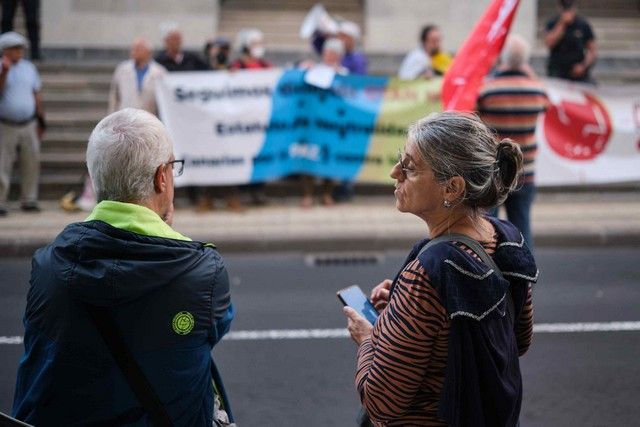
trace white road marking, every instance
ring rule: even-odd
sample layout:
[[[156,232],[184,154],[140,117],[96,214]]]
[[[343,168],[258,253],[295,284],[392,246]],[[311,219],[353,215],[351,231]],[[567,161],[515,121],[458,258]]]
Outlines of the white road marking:
[[[236,341],[275,340],[300,339],[325,339],[348,338],[349,334],[347,330],[342,328],[334,329],[302,329],[280,330],[255,330],[233,331],[228,333],[224,338],[225,340]],[[640,331],[640,321],[629,321],[625,322],[602,322],[580,323],[544,323],[534,325],[534,333],[565,333],[588,332],[607,332],[630,331]],[[23,336],[0,336],[0,345],[5,344],[23,344]]]

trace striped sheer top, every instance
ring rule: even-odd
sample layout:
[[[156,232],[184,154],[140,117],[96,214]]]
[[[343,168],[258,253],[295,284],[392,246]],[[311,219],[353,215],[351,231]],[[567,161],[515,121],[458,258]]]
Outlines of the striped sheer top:
[[[433,285],[428,271],[419,258],[408,262],[396,279],[389,304],[383,311],[375,325],[371,338],[365,340],[358,349],[357,362],[356,386],[364,407],[376,426],[444,426],[448,425],[437,415],[443,390],[447,368],[451,320],[439,293]],[[518,355],[524,354],[529,347],[532,337],[533,315],[531,289],[530,283],[526,289],[526,298],[514,325]],[[497,243],[497,234],[490,242],[479,242],[493,258]],[[454,242],[456,246],[477,258],[475,254],[462,243]]]

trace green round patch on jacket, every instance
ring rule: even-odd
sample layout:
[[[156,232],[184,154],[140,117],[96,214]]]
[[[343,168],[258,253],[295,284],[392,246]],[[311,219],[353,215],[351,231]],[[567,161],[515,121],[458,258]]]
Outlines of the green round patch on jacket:
[[[173,319],[172,325],[174,332],[180,335],[185,335],[191,332],[193,328],[195,323],[194,318],[191,313],[185,311],[181,311],[176,314]]]

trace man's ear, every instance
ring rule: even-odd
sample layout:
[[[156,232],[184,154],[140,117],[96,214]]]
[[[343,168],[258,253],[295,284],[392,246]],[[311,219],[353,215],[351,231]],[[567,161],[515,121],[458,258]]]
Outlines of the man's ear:
[[[466,188],[466,184],[464,180],[461,176],[456,176],[451,178],[446,182],[444,190],[444,199],[454,203],[460,202],[463,198],[465,193]]]
[[[154,189],[157,194],[164,193],[162,192],[166,191],[167,185],[166,179],[165,172],[167,165],[160,165],[156,170],[154,177]]]

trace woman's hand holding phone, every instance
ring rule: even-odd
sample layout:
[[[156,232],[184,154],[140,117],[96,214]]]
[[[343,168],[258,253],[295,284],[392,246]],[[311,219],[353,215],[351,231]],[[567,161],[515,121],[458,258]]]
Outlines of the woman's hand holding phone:
[[[380,283],[372,290],[370,299],[375,308],[380,312],[388,305],[390,294],[390,289],[393,282],[389,279],[385,279]]]

